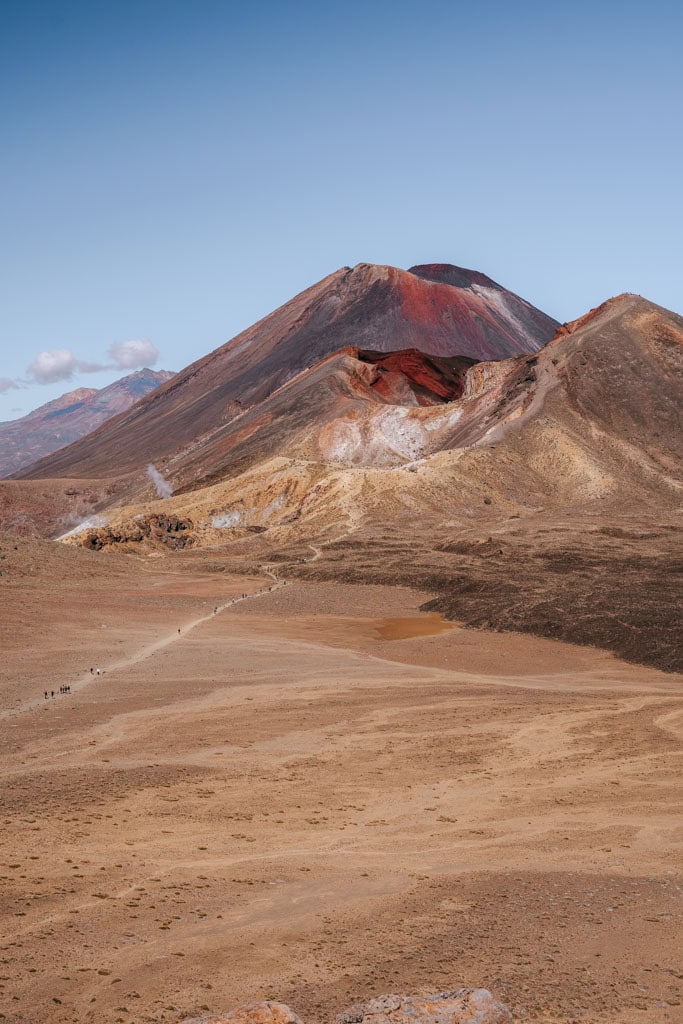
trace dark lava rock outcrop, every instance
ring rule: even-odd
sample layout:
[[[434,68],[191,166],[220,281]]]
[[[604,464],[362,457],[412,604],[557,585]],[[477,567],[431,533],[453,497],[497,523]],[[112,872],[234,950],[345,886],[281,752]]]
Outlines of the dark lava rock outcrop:
[[[150,545],[155,547],[160,546],[172,550],[180,550],[192,546],[194,539],[192,532],[193,524],[191,520],[172,514],[151,514],[144,516],[139,516],[116,527],[104,526],[87,530],[83,535],[82,546],[90,550],[97,550],[116,545],[136,545],[146,541]]]

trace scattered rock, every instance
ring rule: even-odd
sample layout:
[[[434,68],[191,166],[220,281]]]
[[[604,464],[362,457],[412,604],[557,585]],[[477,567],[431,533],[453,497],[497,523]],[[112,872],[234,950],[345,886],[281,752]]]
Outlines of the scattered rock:
[[[204,1016],[185,1020],[182,1024],[302,1024],[300,1019],[287,1005],[277,1002],[266,1001],[240,1007],[235,1010],[215,1015]]]
[[[414,1024],[512,1024],[512,1017],[508,1009],[496,1000],[488,990],[464,988],[423,997],[391,995],[381,996],[362,1004],[357,1004],[337,1016],[337,1024]]]
[[[507,1008],[496,1000],[488,990],[463,988],[424,997],[418,996],[386,995],[377,997],[365,1003],[356,1004],[337,1016],[336,1024],[512,1024],[512,1017]],[[221,1014],[205,1016],[185,1020],[182,1024],[302,1024],[300,1018],[285,1004],[267,1001],[241,1007]]]
[[[189,547],[194,543],[193,524],[191,520],[172,514],[151,514],[141,516],[117,526],[110,525],[100,528],[87,530],[82,536],[82,544],[86,549],[98,551],[107,546],[136,544],[146,540],[153,546],[161,545],[174,550]]]

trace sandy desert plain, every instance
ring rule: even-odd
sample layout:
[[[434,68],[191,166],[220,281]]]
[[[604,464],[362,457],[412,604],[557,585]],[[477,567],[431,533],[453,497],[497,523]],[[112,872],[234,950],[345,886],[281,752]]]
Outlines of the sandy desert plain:
[[[287,1003],[312,1024],[372,995],[390,992],[428,993],[465,985],[488,987],[523,1021],[632,1024],[681,1021],[681,821],[677,767],[683,735],[682,676],[624,662],[607,652],[529,636],[472,630],[418,610],[431,595],[406,588],[295,580],[284,565],[244,576],[194,554],[139,558],[5,536],[3,543],[2,675],[0,1019],[5,1023],[170,1021],[272,997]],[[72,692],[44,700],[43,692],[68,684]]]

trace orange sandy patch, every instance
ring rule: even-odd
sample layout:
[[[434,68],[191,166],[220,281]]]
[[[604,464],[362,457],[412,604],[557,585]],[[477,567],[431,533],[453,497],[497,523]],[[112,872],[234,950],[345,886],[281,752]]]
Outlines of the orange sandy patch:
[[[417,637],[436,636],[453,631],[457,626],[452,622],[445,620],[437,613],[427,613],[418,616],[410,617],[396,617],[379,620],[374,627],[377,637],[382,640],[403,640]]]

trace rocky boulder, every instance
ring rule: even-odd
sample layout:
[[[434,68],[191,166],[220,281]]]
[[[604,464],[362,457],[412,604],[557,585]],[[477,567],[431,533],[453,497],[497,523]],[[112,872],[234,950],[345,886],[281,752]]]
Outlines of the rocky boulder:
[[[337,1016],[336,1024],[513,1024],[512,1016],[506,1007],[495,999],[487,989],[461,989],[425,996],[384,995],[353,1006]],[[263,1002],[238,1008],[226,1013],[187,1020],[182,1024],[302,1024],[300,1018],[286,1005],[275,1002]]]
[[[287,1005],[277,1002],[266,1001],[258,1003],[247,1005],[225,1013],[194,1018],[186,1020],[182,1024],[302,1024],[300,1019]]]
[[[89,550],[99,551],[106,547],[117,545],[134,545],[146,541],[153,547],[163,546],[175,550],[193,546],[194,540],[192,520],[172,514],[150,514],[137,516],[132,520],[113,526],[109,525],[87,530],[82,536],[82,545]]]
[[[380,996],[362,1004],[357,1004],[337,1016],[337,1024],[406,1024],[512,1024],[512,1017],[507,1008],[496,1000],[488,990],[464,988],[428,996],[410,996],[390,995]]]

